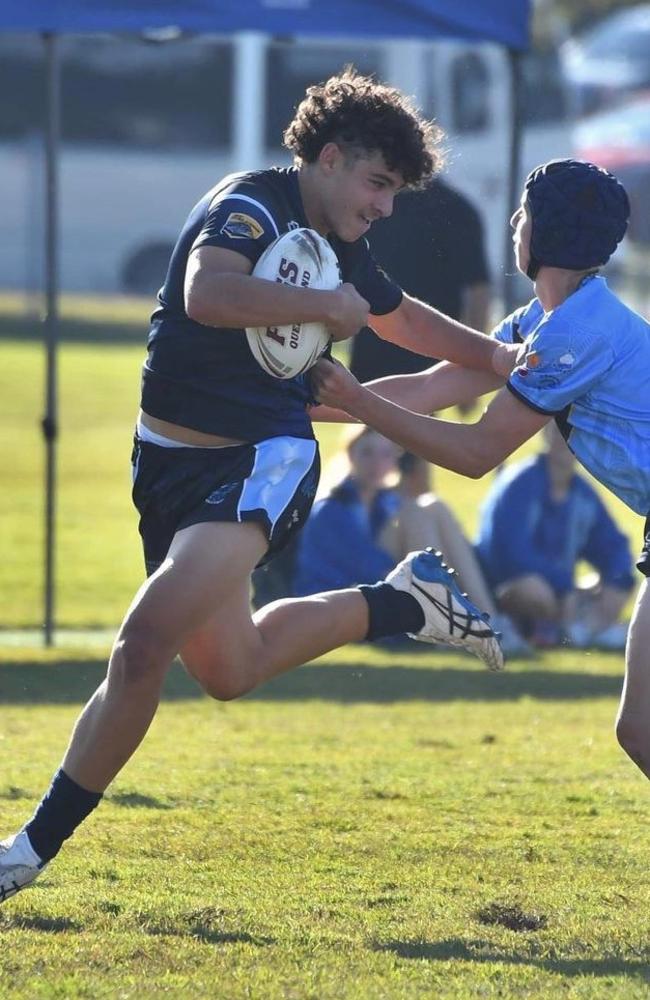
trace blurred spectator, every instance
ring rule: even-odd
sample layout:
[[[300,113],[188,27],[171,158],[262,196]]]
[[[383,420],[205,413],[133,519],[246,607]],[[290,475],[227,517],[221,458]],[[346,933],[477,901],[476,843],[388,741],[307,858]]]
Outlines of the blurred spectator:
[[[393,279],[408,293],[476,329],[487,329],[490,292],[482,223],[479,213],[464,196],[454,190],[439,178],[434,178],[424,190],[403,192],[396,198],[392,216],[374,223],[367,237],[374,257]],[[401,348],[377,337],[371,329],[365,328],[353,340],[349,367],[361,382],[391,374],[411,373],[432,366],[434,360]]]
[[[329,495],[317,501],[298,540],[294,592],[297,596],[373,582],[385,574],[409,552],[429,546],[443,553],[448,564],[456,570],[460,584],[472,601],[487,611],[501,634],[505,655],[519,655],[529,650],[508,619],[498,613],[473,550],[451,510],[430,489],[431,465],[410,453],[400,453],[396,446],[370,428],[356,428],[347,446],[349,472],[331,491]],[[398,468],[400,475],[396,485],[387,485],[387,477]]]
[[[617,620],[633,588],[632,563],[627,538],[621,533],[592,486],[575,471],[575,460],[553,422],[545,427],[545,451],[523,463],[505,468],[497,477],[483,504],[477,550],[487,580],[492,587],[500,608],[511,616],[536,645],[555,645],[565,639],[578,647],[596,646],[614,649],[624,648],[627,627]],[[587,586],[576,585],[576,566],[581,559],[589,562],[596,572]]]
[[[399,447],[366,427],[355,427],[347,446],[349,473],[333,487],[329,495],[316,502],[303,530],[297,550],[293,592],[298,596],[348,587],[353,584],[372,583],[386,575],[397,562],[380,542],[381,533],[396,515],[400,505],[400,499],[395,490],[386,486],[387,476],[395,474]]]
[[[507,657],[526,655],[532,651],[509,617],[498,610],[475,553],[451,509],[432,489],[432,466],[427,460],[406,451],[398,459],[400,478],[396,489],[401,501],[397,515],[382,533],[381,542],[391,554],[395,562],[403,558],[406,553],[429,546],[442,552],[448,565],[455,569],[460,585],[472,601],[487,611],[495,628],[501,635],[501,645]]]

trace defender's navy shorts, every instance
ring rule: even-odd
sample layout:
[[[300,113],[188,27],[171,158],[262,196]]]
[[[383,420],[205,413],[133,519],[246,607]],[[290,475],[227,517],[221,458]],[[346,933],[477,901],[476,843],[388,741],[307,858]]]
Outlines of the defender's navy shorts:
[[[282,549],[307,518],[317,489],[320,471],[317,441],[286,436],[268,439],[258,443],[216,448],[165,447],[141,440],[135,435],[132,459],[133,483],[132,497],[140,516],[139,529],[143,544],[147,572],[150,576],[164,560],[175,532],[193,524],[212,521],[243,522],[253,521],[262,524],[269,540],[269,548],[260,566]]]
[[[645,521],[644,534],[644,544],[640,555],[636,563],[637,567],[642,574],[647,577],[650,577],[650,513]]]

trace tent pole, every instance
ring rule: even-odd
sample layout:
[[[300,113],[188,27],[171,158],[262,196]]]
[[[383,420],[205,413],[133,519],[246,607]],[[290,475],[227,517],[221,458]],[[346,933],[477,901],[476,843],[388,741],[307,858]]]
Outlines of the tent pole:
[[[265,148],[265,82],[264,78],[266,38],[265,34],[253,32],[242,32],[235,36],[234,54],[235,58],[234,71],[232,163],[230,169],[237,171],[261,168],[264,164]]]
[[[522,103],[521,99],[522,81],[522,53],[508,48],[508,56],[510,91],[510,121],[508,175],[504,253],[504,315],[508,314],[515,308],[516,291],[515,287],[516,271],[513,259],[512,236],[509,220],[519,201],[519,182],[521,166],[522,118]]]
[[[42,423],[46,452],[45,489],[45,567],[44,590],[44,640],[47,647],[54,645],[56,468],[57,414],[57,351],[58,329],[58,151],[60,127],[60,78],[59,55],[56,36],[49,32],[43,35],[46,61],[47,122],[46,127],[45,169],[46,177],[45,273],[46,305],[44,334],[46,353],[46,408]]]

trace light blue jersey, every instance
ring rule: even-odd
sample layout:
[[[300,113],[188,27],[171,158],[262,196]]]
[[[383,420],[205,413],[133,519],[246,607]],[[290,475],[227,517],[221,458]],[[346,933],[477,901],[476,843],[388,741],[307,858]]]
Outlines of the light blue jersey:
[[[572,451],[585,468],[636,512],[645,515],[650,514],[650,324],[620,301],[609,289],[604,277],[594,276],[585,280],[578,289],[556,308],[546,315],[537,298],[508,317],[493,331],[496,338],[507,343],[523,341],[525,345],[520,361],[510,377],[508,388],[524,403],[539,412],[556,417]]]

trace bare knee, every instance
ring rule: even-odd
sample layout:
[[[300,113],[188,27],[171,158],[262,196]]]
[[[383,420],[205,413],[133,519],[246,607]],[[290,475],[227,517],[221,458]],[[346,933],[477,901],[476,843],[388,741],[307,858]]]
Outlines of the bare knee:
[[[241,697],[249,692],[255,686],[248,683],[242,683],[239,678],[224,676],[220,677],[208,677],[199,681],[204,692],[213,699],[223,702],[231,701]]]
[[[224,702],[231,701],[243,696],[255,687],[257,682],[254,674],[243,669],[241,664],[228,658],[223,652],[218,653],[213,650],[202,650],[195,647],[182,649],[181,658],[186,668],[199,684],[205,693],[213,699]]]
[[[118,684],[129,687],[156,686],[161,684],[175,654],[160,638],[154,628],[140,624],[123,628],[115,643],[111,655],[108,674],[109,684]]]
[[[645,775],[650,778],[650,735],[648,723],[637,716],[628,716],[623,712],[616,721],[616,736],[620,746]]]
[[[523,617],[542,618],[554,620],[558,617],[559,607],[555,594],[547,582],[540,576],[536,574],[527,574],[502,584],[497,591],[497,596],[499,604],[506,612]]]

